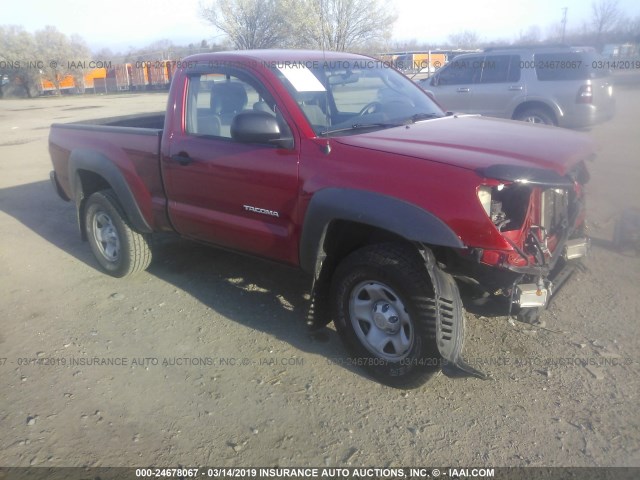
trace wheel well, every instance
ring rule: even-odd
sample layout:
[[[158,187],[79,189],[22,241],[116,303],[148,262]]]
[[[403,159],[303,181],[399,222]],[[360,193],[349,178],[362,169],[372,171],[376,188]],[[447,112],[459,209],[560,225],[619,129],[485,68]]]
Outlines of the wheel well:
[[[544,103],[536,101],[531,101],[520,104],[515,110],[512,116],[512,120],[516,118],[522,113],[527,110],[532,109],[539,109],[543,111],[549,115],[553,121],[556,126],[558,122],[557,116],[553,109]]]
[[[322,327],[331,321],[331,314],[327,310],[329,303],[329,295],[332,278],[337,267],[344,258],[353,252],[365,246],[386,243],[404,244],[416,250],[420,248],[419,244],[391,231],[365,224],[344,220],[334,220],[327,228],[324,236],[322,266],[320,271],[316,273],[312,295],[311,307],[308,314],[307,323],[314,328]],[[425,244],[425,246],[431,249],[436,257],[445,261],[448,257],[449,247],[436,246]]]
[[[77,173],[80,180],[80,184],[82,189],[82,197],[88,197],[92,194],[98,191],[108,189],[112,187],[103,177],[96,173],[86,170],[78,170]]]
[[[365,246],[384,243],[404,244],[419,250],[419,244],[393,232],[377,227],[352,221],[340,220],[335,220],[327,227],[323,247],[327,259],[323,263],[323,274],[332,274],[333,270],[341,260],[351,253]],[[449,247],[445,247],[428,244],[423,244],[432,251],[438,260],[447,263],[451,260]]]
[[[335,220],[328,226],[323,247],[328,257],[333,257],[338,261],[354,251],[364,246],[378,243],[393,242],[399,242],[410,243],[408,240],[392,232],[376,227],[351,221]]]
[[[77,170],[77,181],[80,185],[76,185],[75,195],[77,207],[78,223],[82,239],[87,241],[86,232],[84,221],[84,211],[86,199],[94,193],[103,190],[112,188],[110,184],[99,174],[86,170]]]
[[[330,283],[331,278],[335,269],[344,258],[353,252],[365,246],[384,243],[400,243],[415,247],[414,243],[399,235],[387,230],[369,225],[351,221],[339,220],[334,220],[327,228],[324,241],[323,249],[326,255],[322,265],[321,278]]]
[[[389,242],[411,244],[407,239],[387,230],[356,222],[344,220],[333,220],[326,229],[324,236],[321,270],[316,272],[312,292],[312,297],[307,318],[307,324],[313,328],[321,327],[331,322],[331,312],[328,311],[331,281],[338,264],[351,253],[367,245]]]

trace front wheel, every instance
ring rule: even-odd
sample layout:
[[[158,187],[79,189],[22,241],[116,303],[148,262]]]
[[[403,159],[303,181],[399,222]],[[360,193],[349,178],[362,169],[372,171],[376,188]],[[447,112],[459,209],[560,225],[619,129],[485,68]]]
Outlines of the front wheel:
[[[398,388],[414,388],[423,384],[438,372],[441,359],[437,349],[435,331],[435,305],[433,289],[423,261],[418,252],[408,246],[392,244],[385,244],[365,247],[349,255],[337,268],[333,278],[331,298],[336,328],[346,346],[350,350],[354,364],[363,367],[381,383]]]
[[[114,277],[123,277],[146,269],[151,261],[151,251],[147,235],[139,233],[132,229],[113,191],[105,190],[92,194],[87,200],[84,219],[86,234],[93,253],[103,270]]]

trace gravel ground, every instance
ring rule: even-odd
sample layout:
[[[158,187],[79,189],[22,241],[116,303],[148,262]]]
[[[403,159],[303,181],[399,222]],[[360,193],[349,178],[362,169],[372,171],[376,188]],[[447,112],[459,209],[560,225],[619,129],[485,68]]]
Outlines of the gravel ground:
[[[58,199],[49,184],[48,130],[50,123],[163,110],[167,98],[162,94],[92,96],[0,101],[0,392],[0,466],[194,466],[411,466],[415,465],[488,466],[640,466],[639,364],[640,258],[635,252],[617,253],[610,244],[616,218],[626,206],[640,207],[639,131],[640,91],[632,84],[617,89],[619,111],[615,119],[588,132],[602,146],[588,188],[594,248],[585,268],[571,279],[544,316],[546,329],[510,322],[504,317],[469,316],[465,357],[493,376],[487,381],[441,375],[420,389],[405,392],[378,385],[349,364],[333,327],[312,336],[304,325],[308,279],[295,270],[180,240],[160,239],[150,271],[120,281],[100,273],[87,245],[79,240],[73,206]]]

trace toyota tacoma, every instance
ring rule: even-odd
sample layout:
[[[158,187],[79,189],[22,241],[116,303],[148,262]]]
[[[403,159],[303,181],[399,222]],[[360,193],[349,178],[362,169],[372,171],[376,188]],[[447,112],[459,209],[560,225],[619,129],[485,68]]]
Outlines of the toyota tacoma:
[[[317,329],[332,321],[351,354],[380,382],[400,388],[420,386],[444,365],[482,377],[463,357],[465,314],[460,292],[463,287],[470,297],[502,300],[512,313],[535,318],[589,247],[585,233],[584,184],[589,180],[585,162],[595,155],[591,141],[581,133],[512,121],[446,113],[416,85],[386,63],[355,54],[286,50],[206,53],[186,58],[173,76],[166,112],[51,126],[49,141],[53,185],[61,198],[75,202],[81,235],[88,242],[102,270],[119,278],[144,270],[151,262],[151,235],[157,232],[175,232],[183,237],[299,267],[309,274],[311,295],[306,323]]]

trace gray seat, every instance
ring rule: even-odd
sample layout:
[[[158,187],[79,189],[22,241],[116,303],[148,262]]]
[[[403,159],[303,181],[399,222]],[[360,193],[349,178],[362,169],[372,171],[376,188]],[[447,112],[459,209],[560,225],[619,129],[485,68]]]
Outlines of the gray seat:
[[[258,111],[269,113],[275,116],[274,112],[265,101],[258,101],[253,104],[253,110]]]
[[[201,135],[220,136],[221,132],[221,123],[220,118],[216,115],[209,111],[203,111],[205,112],[198,111],[197,126],[197,133]]]
[[[328,126],[328,119],[326,113],[321,107],[321,103],[324,99],[324,97],[320,98],[318,92],[300,92],[295,96],[301,109],[311,124],[315,127],[324,127]]]
[[[241,83],[231,82],[226,82],[214,83],[212,88],[210,104],[211,110],[220,119],[221,127],[229,127],[236,114],[244,110],[247,104],[248,100],[246,89]]]

